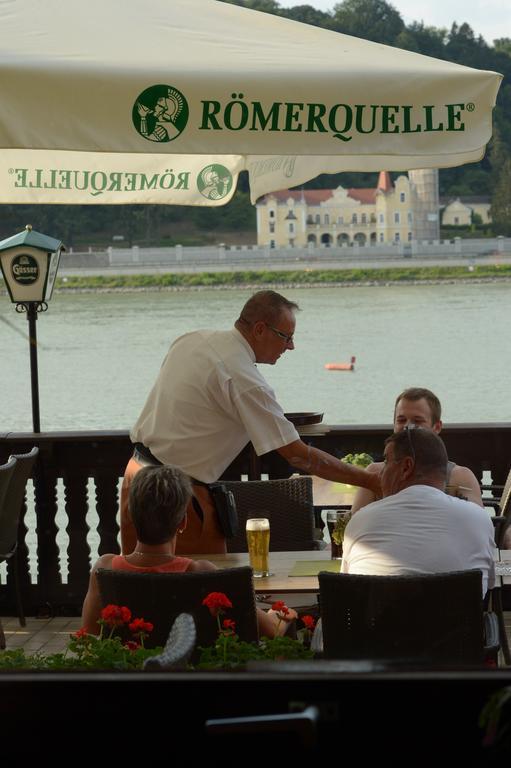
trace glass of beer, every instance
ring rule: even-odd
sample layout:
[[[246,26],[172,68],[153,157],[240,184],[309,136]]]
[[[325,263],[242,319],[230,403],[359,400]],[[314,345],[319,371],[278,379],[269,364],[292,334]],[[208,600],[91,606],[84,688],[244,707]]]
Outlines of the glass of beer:
[[[331,543],[331,559],[342,559],[343,551],[344,530],[351,516],[351,512],[348,511],[344,512],[336,510],[327,510],[326,521]]]
[[[270,526],[268,518],[249,518],[246,524],[246,530],[249,558],[250,564],[253,570],[253,576],[257,578],[269,576],[269,554]]]

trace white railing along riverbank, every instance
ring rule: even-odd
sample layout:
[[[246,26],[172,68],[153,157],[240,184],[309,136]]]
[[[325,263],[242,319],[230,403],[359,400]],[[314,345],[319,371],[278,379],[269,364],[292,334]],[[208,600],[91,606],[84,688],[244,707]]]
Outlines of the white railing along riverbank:
[[[365,246],[354,245],[338,247],[277,248],[273,249],[260,246],[227,246],[186,247],[178,245],[164,248],[144,248],[137,246],[129,248],[110,247],[103,251],[93,251],[82,252],[71,250],[62,256],[59,272],[60,276],[82,274],[104,274],[170,271],[178,272],[255,270],[328,269],[374,268],[383,266],[426,265],[439,265],[443,264],[472,266],[482,264],[511,263],[511,238],[498,237],[491,239],[460,239],[425,242],[418,242]]]

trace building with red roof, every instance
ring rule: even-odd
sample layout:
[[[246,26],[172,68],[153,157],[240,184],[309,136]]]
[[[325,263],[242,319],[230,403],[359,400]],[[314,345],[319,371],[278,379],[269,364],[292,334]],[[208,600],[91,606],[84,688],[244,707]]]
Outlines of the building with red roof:
[[[381,171],[375,188],[345,188],[308,190],[284,190],[263,196],[256,204],[258,245],[276,247],[336,246],[362,245],[407,242],[417,239],[419,234],[424,239],[439,239],[437,171],[413,171],[410,176],[400,175],[393,184],[389,172]],[[425,175],[429,184],[422,184],[423,178],[419,174]],[[425,200],[423,189],[427,192]]]

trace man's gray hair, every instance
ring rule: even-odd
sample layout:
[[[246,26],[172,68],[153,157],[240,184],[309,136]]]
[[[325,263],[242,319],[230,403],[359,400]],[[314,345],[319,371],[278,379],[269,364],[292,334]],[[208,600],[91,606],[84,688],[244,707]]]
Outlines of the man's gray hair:
[[[414,474],[415,478],[434,476],[439,480],[445,482],[447,470],[448,456],[442,439],[434,432],[428,429],[416,427],[417,428],[406,428],[393,434],[385,440],[385,445],[394,444],[394,459],[399,460],[409,456],[415,460],[415,469]]]

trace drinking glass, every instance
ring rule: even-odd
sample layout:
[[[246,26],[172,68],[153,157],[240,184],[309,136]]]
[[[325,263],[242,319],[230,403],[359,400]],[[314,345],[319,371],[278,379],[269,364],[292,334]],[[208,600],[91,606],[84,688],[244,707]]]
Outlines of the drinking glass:
[[[348,511],[331,510],[327,510],[326,521],[331,543],[331,559],[342,559],[344,531],[347,523],[352,513]]]
[[[270,526],[268,518],[249,518],[246,524],[246,530],[249,558],[250,564],[253,570],[253,576],[256,578],[265,577],[270,575],[269,566],[269,554]]]

